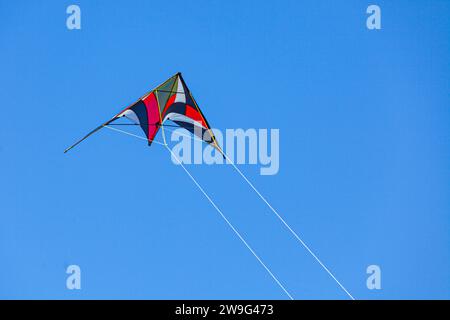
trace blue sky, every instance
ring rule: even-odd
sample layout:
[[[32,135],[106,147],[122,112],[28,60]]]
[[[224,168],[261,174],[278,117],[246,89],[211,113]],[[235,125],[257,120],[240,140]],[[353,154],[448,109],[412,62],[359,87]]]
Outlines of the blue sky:
[[[4,115],[0,131],[0,298],[18,298],[257,299],[287,299],[284,294],[180,168],[171,162],[168,152],[156,144],[149,149],[144,142],[105,129],[66,155],[62,152],[68,145],[177,71],[181,71],[211,125],[218,128],[280,128],[280,172],[274,176],[259,176],[259,166],[243,165],[241,169],[357,299],[450,298],[450,186],[449,181],[450,89],[450,3],[446,1],[375,1],[382,9],[382,30],[370,31],[366,27],[368,1],[166,1],[0,1],[0,99]],[[346,295],[296,241],[230,166],[187,166],[295,299],[347,299]],[[66,7],[78,3],[82,13],[82,30],[69,31],[66,27]],[[82,269],[82,290],[66,290],[66,268],[75,263]],[[374,263],[382,269],[382,290],[366,289],[366,268]]]

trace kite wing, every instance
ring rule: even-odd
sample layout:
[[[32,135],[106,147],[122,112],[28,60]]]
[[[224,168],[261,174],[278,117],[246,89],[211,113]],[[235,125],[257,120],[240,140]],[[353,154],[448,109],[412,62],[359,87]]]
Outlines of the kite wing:
[[[65,153],[104,127],[118,119],[124,117],[132,121],[134,125],[139,125],[147,138],[149,146],[152,143],[161,126],[163,126],[165,121],[170,120],[191,132],[207,143],[211,144],[223,154],[209,125],[179,72],[160,85],[140,98],[134,103],[124,109],[109,120],[93,130],[73,145],[65,150]]]

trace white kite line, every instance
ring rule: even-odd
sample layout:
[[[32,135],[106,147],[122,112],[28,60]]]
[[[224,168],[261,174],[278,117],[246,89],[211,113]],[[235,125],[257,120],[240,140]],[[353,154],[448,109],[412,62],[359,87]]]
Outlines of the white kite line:
[[[234,232],[244,244],[248,249],[260,263],[269,274],[291,300],[295,300],[294,299],[281,283],[250,246],[237,230],[230,222],[207,193],[185,167],[175,154],[170,149],[167,144],[156,142],[159,144],[164,146],[178,162],[186,173],[211,204],[221,216],[227,224]],[[134,137],[144,140],[148,140],[146,138],[118,129],[107,126],[105,127],[115,131],[123,133],[128,135]]]
[[[247,183],[271,210],[277,217],[311,255],[332,278],[349,297],[353,300],[356,300],[349,292],[337,279],[333,274],[317,256],[309,247],[289,225],[281,216],[270,204],[265,198],[234,163],[225,153],[223,153],[228,161]],[[204,191],[201,187],[189,173],[178,158],[174,154],[168,147],[167,144],[162,143],[156,141],[155,142],[166,147],[177,161],[189,175],[194,182],[223,217],[228,224],[230,222],[224,217],[222,213],[212,201],[211,199]],[[281,284],[274,276],[270,271],[263,263],[245,241],[234,228],[230,223],[230,226],[244,242],[244,243],[266,269],[269,273],[292,300],[292,298],[290,295]],[[129,133],[125,131],[107,126],[104,126],[110,129],[120,132],[145,140],[148,140],[140,136]],[[165,127],[164,129],[190,138],[196,140],[191,136],[182,134],[169,129]]]
[[[347,295],[353,300],[355,299],[349,292],[337,279],[332,273],[309,247],[290,226],[272,206],[260,192],[256,188],[242,172],[224,152],[223,154],[228,161],[239,174],[263,201],[291,233],[321,266],[332,278]],[[165,128],[165,130],[174,132],[176,131]],[[178,134],[183,135],[182,133],[176,132]],[[183,136],[188,136],[187,134]]]
[[[148,139],[141,136],[130,133],[126,131],[111,127],[112,126],[105,125],[104,127],[109,129],[115,131],[126,134],[127,135],[138,138],[144,140],[148,141]],[[158,141],[153,140],[152,143],[154,143],[165,146],[165,144]]]

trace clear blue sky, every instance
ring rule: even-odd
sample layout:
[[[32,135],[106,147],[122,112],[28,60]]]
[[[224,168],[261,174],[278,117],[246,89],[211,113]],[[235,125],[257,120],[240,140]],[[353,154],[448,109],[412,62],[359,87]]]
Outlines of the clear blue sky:
[[[166,150],[156,145],[148,148],[144,142],[105,129],[66,155],[62,151],[76,139],[176,72],[181,71],[210,123],[216,128],[280,128],[280,172],[274,176],[260,176],[257,166],[240,167],[347,288],[358,299],[450,298],[450,151],[449,144],[450,132],[450,1],[374,1],[382,8],[382,31],[370,31],[365,27],[369,1],[0,1],[0,98],[3,114],[0,132],[0,298],[205,298],[286,299],[284,294],[183,172],[172,163]],[[347,299],[346,295],[295,240],[230,166],[189,166],[193,174],[296,299]],[[66,27],[66,6],[75,3],[82,9],[82,30],[69,32]],[[382,269],[382,291],[371,291],[366,288],[366,266],[377,263]],[[66,268],[75,263],[82,269],[82,290],[70,291],[65,288]]]

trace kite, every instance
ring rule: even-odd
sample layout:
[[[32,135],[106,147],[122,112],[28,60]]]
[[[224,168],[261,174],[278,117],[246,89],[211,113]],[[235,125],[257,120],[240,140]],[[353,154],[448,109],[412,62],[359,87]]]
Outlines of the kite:
[[[163,127],[163,137],[165,142],[164,133],[164,126],[170,126],[165,124],[167,120],[173,121],[176,127],[184,128],[215,148],[226,158],[233,167],[290,232],[321,266],[345,292],[351,299],[355,299],[353,297],[291,227],[287,223],[256,188],[253,184],[221,149],[218,144],[209,124],[197,104],[186,84],[180,72],[178,72],[161,84],[118,113],[113,117],[87,134],[81,139],[64,151],[67,152],[101,129],[110,125],[118,119],[125,118],[132,122],[128,124],[139,126],[143,131],[150,147],[160,128]],[[225,216],[212,199],[189,172],[165,143],[164,145],[170,152],[190,178],[222,217],[228,225],[287,295],[290,299],[294,299],[290,294],[245,240],[242,236]]]
[[[186,84],[180,72],[178,72],[161,84],[118,113],[112,118],[96,128],[64,151],[67,152],[104,127],[108,126],[118,119],[123,118],[130,120],[132,124],[140,126],[146,136],[149,146],[151,145],[160,128],[168,120],[198,136],[200,139],[216,148],[223,156],[225,156],[222,150],[219,146],[210,126],[197,104]]]

